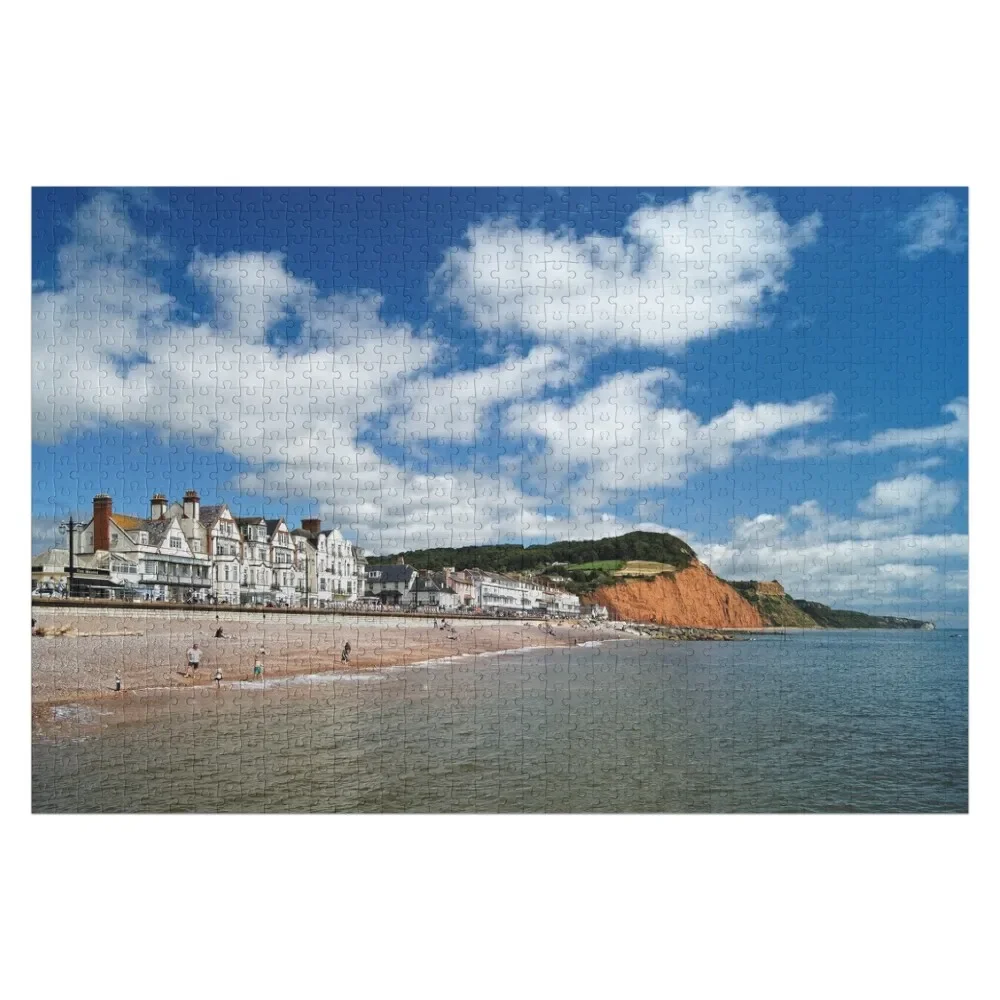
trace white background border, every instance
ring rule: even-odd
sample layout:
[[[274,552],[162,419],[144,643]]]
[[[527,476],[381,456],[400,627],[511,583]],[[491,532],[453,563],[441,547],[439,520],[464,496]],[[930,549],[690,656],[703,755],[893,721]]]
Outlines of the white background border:
[[[110,3],[19,7],[6,15],[2,275],[7,307],[2,392],[8,477],[4,509],[10,560],[3,578],[7,649],[2,735],[7,975],[15,996],[295,996],[314,990],[360,995],[629,996],[648,991],[700,996],[981,996],[997,978],[987,959],[996,927],[997,657],[987,630],[995,588],[994,464],[997,417],[995,315],[987,303],[996,286],[995,33],[962,2],[926,8],[869,3],[669,6],[522,3],[377,5],[369,15],[332,6],[182,3],[166,5]],[[31,817],[26,567],[30,543],[30,186],[35,185],[511,185],[971,185],[973,533],[972,537],[971,814],[941,817]]]

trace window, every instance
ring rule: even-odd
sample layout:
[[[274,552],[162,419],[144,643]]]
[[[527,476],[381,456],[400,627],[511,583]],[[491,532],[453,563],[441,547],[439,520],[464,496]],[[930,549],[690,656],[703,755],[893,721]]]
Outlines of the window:
[[[173,536],[169,539],[170,543],[171,548],[179,549],[182,547],[180,538]]]
[[[117,533],[112,533],[111,535],[111,539],[112,543],[116,543],[117,542],[119,537]]]

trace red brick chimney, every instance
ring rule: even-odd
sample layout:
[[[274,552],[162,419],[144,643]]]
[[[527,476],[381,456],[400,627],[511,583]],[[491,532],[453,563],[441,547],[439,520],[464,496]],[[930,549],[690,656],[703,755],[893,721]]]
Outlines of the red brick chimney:
[[[110,495],[104,494],[98,494],[93,499],[93,547],[95,551],[101,550],[106,551],[110,549],[110,542],[112,507],[112,499]]]
[[[315,535],[319,534],[321,527],[321,518],[309,518],[307,519],[302,519],[301,524],[302,529],[310,534]]]

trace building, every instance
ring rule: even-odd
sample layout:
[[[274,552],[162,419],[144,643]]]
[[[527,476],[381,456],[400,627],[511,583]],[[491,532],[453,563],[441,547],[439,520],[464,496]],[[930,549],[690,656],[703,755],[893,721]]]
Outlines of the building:
[[[385,604],[404,605],[417,577],[417,572],[414,568],[404,564],[376,564],[366,566],[366,594],[378,598]]]
[[[477,583],[472,574],[467,571],[456,571],[454,567],[445,567],[441,576],[442,585],[456,593],[459,607],[466,608],[473,608],[479,606]]]
[[[69,548],[50,548],[32,558],[31,574],[32,580],[32,589],[41,593],[63,592],[67,586],[68,576]]]
[[[454,611],[458,609],[460,604],[459,598],[453,589],[445,586],[433,578],[432,574],[418,573],[409,592],[400,602],[400,607],[421,608],[429,610]]]
[[[208,554],[194,536],[189,540],[191,525],[181,526],[188,514],[168,514],[165,507],[155,519],[114,513],[110,495],[100,494],[94,497],[92,518],[74,535],[74,556],[80,555],[79,565],[83,571],[93,570],[99,581],[107,572],[107,583],[97,585],[128,592],[147,599],[178,600],[205,599],[211,588],[211,563]],[[85,577],[82,573],[79,583],[84,585]]]
[[[235,521],[239,537],[239,604],[264,605],[272,602],[272,584],[270,552],[266,519],[259,517],[236,517]]]
[[[364,591],[364,558],[361,549],[346,541],[338,530],[321,531],[319,519],[303,521],[303,528],[290,531],[283,518],[238,517],[224,504],[202,506],[197,491],[188,489],[181,502],[169,502],[161,492],[151,497],[148,517],[114,513],[111,496],[100,494],[94,498],[93,517],[73,533],[74,590],[88,595],[137,597],[145,599],[265,605],[324,606],[337,601],[355,601]],[[32,587],[55,591],[67,587],[69,548],[47,550],[32,560]]]

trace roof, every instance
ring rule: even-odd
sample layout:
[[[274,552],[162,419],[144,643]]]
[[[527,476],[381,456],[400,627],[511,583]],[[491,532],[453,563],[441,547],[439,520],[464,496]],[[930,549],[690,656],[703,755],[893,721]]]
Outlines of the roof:
[[[56,547],[52,547],[32,557],[32,565],[59,564],[68,561],[69,551],[70,550]]]
[[[264,518],[259,516],[255,517],[235,517],[234,519],[239,526],[258,525],[266,523]]]
[[[216,505],[200,506],[198,521],[203,525],[207,527],[213,524],[220,518],[222,513],[226,508],[225,504]]]
[[[143,523],[144,530],[149,531],[149,544],[156,546],[160,545],[174,522],[171,520],[156,519],[158,520],[150,520]]]
[[[412,567],[405,565],[391,564],[367,565],[368,572],[375,571],[380,572],[380,577],[383,582],[395,583],[396,582],[407,582],[416,571]]]
[[[278,518],[274,519],[265,519],[268,535],[273,536],[277,530],[278,526],[285,525],[284,518]],[[287,531],[287,524],[286,529]]]
[[[132,515],[112,513],[111,520],[121,529],[127,531],[137,530],[143,528],[146,524],[151,523],[147,519],[136,517]]]

